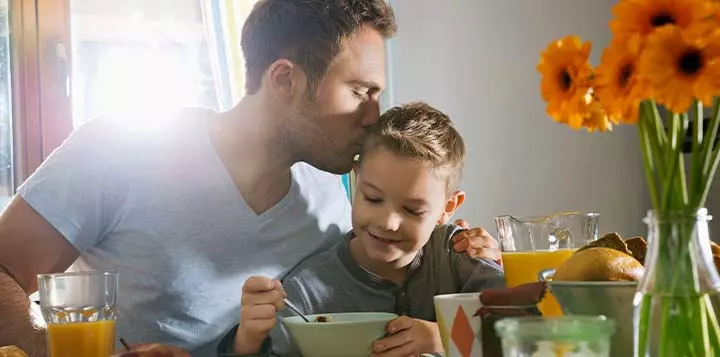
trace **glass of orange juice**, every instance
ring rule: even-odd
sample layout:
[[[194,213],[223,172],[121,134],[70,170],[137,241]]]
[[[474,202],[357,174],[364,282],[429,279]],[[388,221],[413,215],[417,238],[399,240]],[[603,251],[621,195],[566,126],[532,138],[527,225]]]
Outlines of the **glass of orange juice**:
[[[115,338],[115,309],[118,286],[118,272],[75,272],[58,274],[44,274],[38,276],[41,309],[47,325],[48,357],[108,357],[114,352]]]
[[[495,217],[495,221],[501,250],[507,286],[512,287],[538,281],[538,274],[545,269],[554,269],[558,267],[576,250],[598,237],[598,213],[561,212],[545,216],[523,216],[519,217],[507,215]],[[562,316],[562,310],[553,296],[549,295],[537,306],[544,316]]]

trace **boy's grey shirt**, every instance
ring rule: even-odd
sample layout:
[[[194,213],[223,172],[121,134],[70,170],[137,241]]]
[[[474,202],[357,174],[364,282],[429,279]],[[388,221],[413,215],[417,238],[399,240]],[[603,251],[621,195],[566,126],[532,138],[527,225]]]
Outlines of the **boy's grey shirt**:
[[[410,265],[405,282],[402,286],[381,278],[363,268],[350,256],[349,243],[353,236],[349,234],[330,249],[313,255],[302,262],[283,279],[283,285],[289,300],[307,314],[353,312],[389,312],[429,321],[436,321],[433,297],[440,294],[474,292],[489,288],[504,287],[505,283],[502,267],[494,261],[473,258],[464,252],[460,253],[455,252],[451,238],[461,229],[452,225],[437,226],[429,240]],[[292,342],[280,318],[264,348],[262,355],[301,356]],[[287,309],[280,316],[293,316],[292,312]]]

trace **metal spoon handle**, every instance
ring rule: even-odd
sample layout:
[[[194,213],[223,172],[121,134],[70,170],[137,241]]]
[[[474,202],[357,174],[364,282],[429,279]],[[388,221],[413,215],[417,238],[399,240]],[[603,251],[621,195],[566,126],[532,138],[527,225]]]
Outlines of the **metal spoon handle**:
[[[287,307],[307,322],[311,322],[310,321],[295,305],[291,303],[288,299],[285,298],[283,299],[286,306]]]

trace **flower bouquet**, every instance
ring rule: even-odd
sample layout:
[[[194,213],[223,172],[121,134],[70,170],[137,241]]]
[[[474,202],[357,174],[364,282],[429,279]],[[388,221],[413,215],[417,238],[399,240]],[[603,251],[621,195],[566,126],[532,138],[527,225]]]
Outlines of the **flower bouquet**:
[[[633,124],[637,127],[648,187],[653,207],[647,218],[649,246],[645,275],[639,285],[635,303],[635,356],[720,356],[720,328],[714,304],[720,290],[720,280],[712,262],[707,225],[709,218],[703,208],[720,160],[717,142],[720,125],[720,5],[708,0],[620,0],[613,8],[614,17],[609,25],[613,35],[610,45],[603,51],[600,63],[594,68],[589,62],[591,45],[576,36],[569,36],[551,43],[542,54],[538,69],[542,76],[541,93],[547,105],[547,114],[557,121],[573,128],[599,132],[611,131],[617,124]]]

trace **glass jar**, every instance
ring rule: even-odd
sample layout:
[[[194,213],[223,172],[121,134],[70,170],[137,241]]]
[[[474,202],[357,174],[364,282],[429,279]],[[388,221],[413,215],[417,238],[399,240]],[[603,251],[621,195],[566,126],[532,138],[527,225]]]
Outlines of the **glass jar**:
[[[610,339],[615,330],[615,321],[604,316],[563,316],[546,318],[540,317],[529,317],[507,318],[497,322],[495,327],[502,341],[503,357],[610,357]]]

